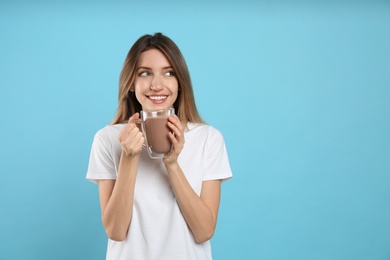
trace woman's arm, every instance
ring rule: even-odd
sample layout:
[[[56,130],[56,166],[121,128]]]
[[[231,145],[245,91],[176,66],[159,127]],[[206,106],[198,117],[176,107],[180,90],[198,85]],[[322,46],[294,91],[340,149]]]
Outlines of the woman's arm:
[[[203,182],[200,196],[198,196],[189,183],[177,161],[177,159],[184,145],[184,128],[177,116],[170,116],[168,126],[173,130],[174,134],[170,134],[170,138],[173,144],[173,148],[170,154],[164,157],[164,163],[166,167],[172,188],[175,194],[177,202],[188,225],[194,236],[196,242],[201,243],[210,239],[213,235],[216,227],[220,198],[220,180],[205,181]]]
[[[123,129],[119,136],[119,140],[122,146],[122,152],[118,169],[118,175],[116,180],[99,180],[99,191],[100,203],[102,214],[102,222],[108,237],[113,240],[122,241],[126,238],[131,221],[134,197],[134,190],[140,154],[144,139],[138,128],[134,124],[128,123]],[[136,115],[130,118],[129,122],[138,118],[138,113]]]
[[[220,180],[205,181],[203,182],[200,196],[197,195],[188,182],[183,172],[178,164],[177,164],[167,166],[167,168],[171,184],[176,197],[177,202],[188,225],[194,236],[196,243],[202,243],[212,238],[216,227],[220,197]]]
[[[116,180],[99,180],[99,191],[100,203],[102,214],[102,222],[108,237],[113,240],[117,241],[121,241],[125,240],[131,221],[133,205],[134,191],[137,167],[138,167],[138,158],[126,158],[126,155],[122,154],[118,172],[118,176]]]

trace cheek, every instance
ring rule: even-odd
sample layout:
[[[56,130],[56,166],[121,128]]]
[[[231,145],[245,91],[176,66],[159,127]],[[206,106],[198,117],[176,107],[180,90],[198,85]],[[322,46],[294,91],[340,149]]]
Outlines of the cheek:
[[[179,90],[179,85],[177,79],[175,79],[175,80],[171,82],[169,89],[170,89],[171,93],[173,93],[177,95],[177,94]]]
[[[143,98],[145,90],[144,86],[143,85],[138,83],[139,84],[135,84],[135,92],[134,90],[135,96],[138,101]]]
[[[142,80],[138,80],[134,82],[135,90],[136,93],[141,93],[147,89],[148,89],[150,85],[146,79]]]

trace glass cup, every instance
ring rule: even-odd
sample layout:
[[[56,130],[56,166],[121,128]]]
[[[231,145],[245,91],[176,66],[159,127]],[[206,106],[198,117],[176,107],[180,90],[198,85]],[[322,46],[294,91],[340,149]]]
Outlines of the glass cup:
[[[168,154],[172,148],[172,144],[169,138],[168,132],[172,132],[168,126],[168,117],[175,114],[174,108],[168,108],[170,109],[154,110],[155,111],[147,110],[141,110],[140,115],[141,119],[136,122],[141,124],[141,128],[145,139],[145,145],[149,155],[151,158],[156,159],[163,158],[165,154]]]

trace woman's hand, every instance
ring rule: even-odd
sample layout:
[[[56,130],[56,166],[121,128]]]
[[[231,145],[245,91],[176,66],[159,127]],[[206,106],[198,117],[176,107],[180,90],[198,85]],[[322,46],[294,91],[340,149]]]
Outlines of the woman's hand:
[[[144,138],[142,133],[135,123],[132,123],[138,120],[139,120],[139,113],[135,113],[128,121],[128,122],[122,130],[119,136],[119,140],[121,144],[122,150],[122,151],[125,155],[130,156],[139,155],[142,150],[142,147],[144,142]]]
[[[173,133],[169,132],[169,137],[173,145],[173,146],[170,153],[165,155],[163,161],[165,165],[169,165],[175,163],[184,146],[185,141],[184,136],[184,128],[180,120],[177,116],[178,115],[173,115],[168,118],[168,126],[172,131]]]

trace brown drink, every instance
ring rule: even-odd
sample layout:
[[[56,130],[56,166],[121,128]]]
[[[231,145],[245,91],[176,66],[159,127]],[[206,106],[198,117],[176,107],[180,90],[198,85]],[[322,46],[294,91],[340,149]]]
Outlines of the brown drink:
[[[140,112],[141,118],[140,122],[142,127],[142,131],[144,135],[145,139],[146,148],[149,155],[152,159],[163,159],[164,155],[170,152],[172,145],[169,136],[170,129],[167,124],[168,122],[168,117],[175,114],[173,113],[175,112],[174,108],[167,108],[169,109],[153,110],[143,110]]]
[[[147,118],[144,122],[146,133],[146,137],[148,145],[153,152],[159,154],[164,154],[169,152],[171,148],[171,142],[169,138],[168,134],[171,130],[167,127],[168,117],[154,117],[156,118],[150,117],[152,118]]]

